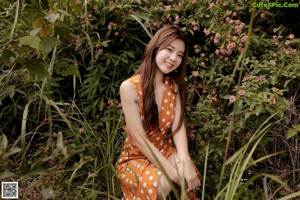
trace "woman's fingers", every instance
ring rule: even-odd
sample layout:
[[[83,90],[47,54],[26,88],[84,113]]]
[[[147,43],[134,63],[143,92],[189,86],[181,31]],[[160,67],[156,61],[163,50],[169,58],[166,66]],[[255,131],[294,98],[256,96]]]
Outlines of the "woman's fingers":
[[[189,177],[185,177],[188,179],[186,179],[187,183],[187,189],[188,187],[187,192],[189,192],[190,191],[199,189],[199,188],[201,185],[200,180],[197,174],[196,174],[190,178]]]

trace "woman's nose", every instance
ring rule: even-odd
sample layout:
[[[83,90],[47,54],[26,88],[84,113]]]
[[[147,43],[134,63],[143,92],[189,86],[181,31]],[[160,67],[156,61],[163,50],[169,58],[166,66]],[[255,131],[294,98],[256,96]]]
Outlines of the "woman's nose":
[[[177,54],[173,53],[170,55],[170,59],[173,61],[175,61],[177,56],[175,55]]]

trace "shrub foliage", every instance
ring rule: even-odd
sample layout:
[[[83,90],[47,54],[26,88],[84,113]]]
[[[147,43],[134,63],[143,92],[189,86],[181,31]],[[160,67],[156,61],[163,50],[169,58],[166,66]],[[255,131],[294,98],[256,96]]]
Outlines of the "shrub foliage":
[[[21,0],[5,0],[0,2],[1,28],[0,47],[0,181],[19,181],[21,198],[40,199],[79,199],[121,199],[121,190],[114,173],[114,164],[122,146],[124,126],[118,89],[121,82],[131,76],[137,68],[142,58],[145,46],[156,30],[167,24],[177,25],[188,34],[190,42],[188,66],[186,80],[188,84],[187,125],[190,152],[205,179],[204,186],[198,194],[207,199],[237,199],[242,195],[243,199],[276,199],[289,195],[286,199],[296,197],[300,191],[299,101],[300,85],[299,22],[294,20],[300,13],[299,3],[278,1],[276,5],[264,4],[256,8],[251,1],[219,1],[155,0],[151,1],[139,0],[110,1],[106,0]],[[232,180],[237,182],[235,190],[230,189]],[[279,3],[290,7],[278,7]],[[232,197],[226,196],[233,190]]]

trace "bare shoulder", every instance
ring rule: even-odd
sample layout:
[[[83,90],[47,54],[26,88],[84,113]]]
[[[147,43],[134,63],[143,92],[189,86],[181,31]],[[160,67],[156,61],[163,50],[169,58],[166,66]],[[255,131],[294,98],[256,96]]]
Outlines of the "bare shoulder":
[[[120,86],[120,91],[124,91],[127,92],[135,89],[135,85],[128,80],[126,80],[122,82]]]
[[[126,80],[122,82],[120,86],[120,91],[121,99],[128,99],[126,100],[132,99],[136,99],[137,95],[135,89],[136,91],[136,86],[128,80]]]

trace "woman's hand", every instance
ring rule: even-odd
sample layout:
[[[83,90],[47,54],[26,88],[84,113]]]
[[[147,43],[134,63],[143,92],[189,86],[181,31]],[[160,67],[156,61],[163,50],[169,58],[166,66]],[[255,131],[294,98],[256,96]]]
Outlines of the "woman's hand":
[[[199,188],[201,185],[200,178],[200,174],[197,169],[192,160],[190,159],[184,161],[185,165],[184,166],[184,175],[187,186],[187,191],[185,192],[190,192],[188,191],[199,189]]]
[[[179,186],[183,184],[181,180],[180,181],[181,177],[183,177],[185,182],[186,192],[197,189],[201,186],[200,179],[200,174],[196,167],[191,158],[188,158],[180,161],[176,155],[177,159],[175,160],[176,164],[174,162],[174,167],[169,171],[167,171],[169,177],[175,184],[179,185]]]

